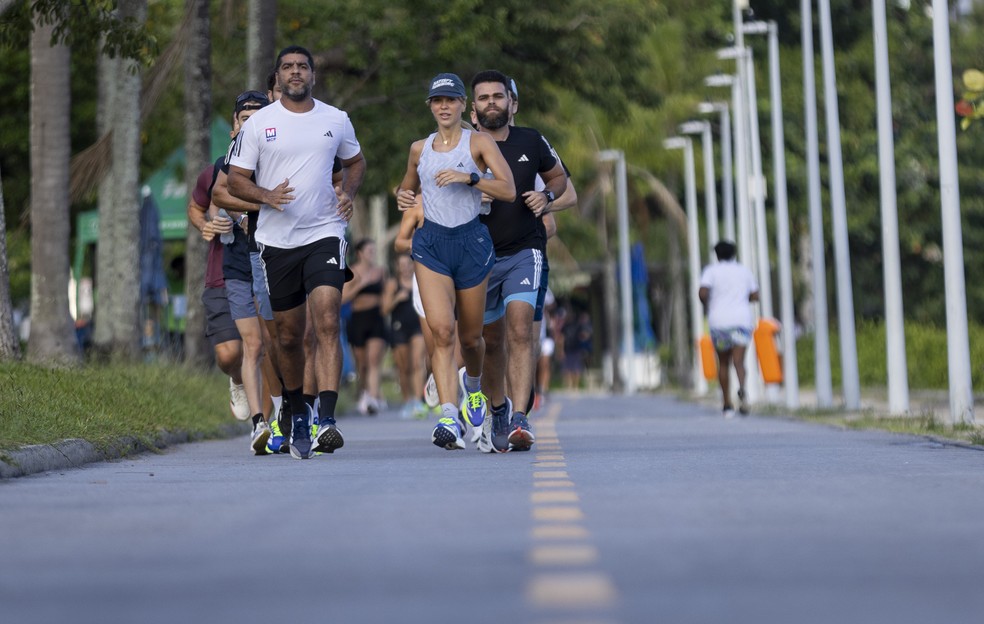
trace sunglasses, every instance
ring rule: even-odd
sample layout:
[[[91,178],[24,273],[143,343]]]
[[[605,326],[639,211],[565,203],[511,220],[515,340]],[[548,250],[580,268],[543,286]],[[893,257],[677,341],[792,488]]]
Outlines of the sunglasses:
[[[269,101],[266,95],[267,94],[253,90],[242,92],[236,99],[236,106],[248,101],[258,101],[265,104],[270,102]]]

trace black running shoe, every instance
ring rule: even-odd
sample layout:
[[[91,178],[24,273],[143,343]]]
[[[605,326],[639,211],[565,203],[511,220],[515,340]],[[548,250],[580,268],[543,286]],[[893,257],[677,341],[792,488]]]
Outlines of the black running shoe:
[[[326,424],[320,425],[318,432],[315,438],[313,449],[314,452],[333,453],[335,450],[344,446],[344,439],[337,427],[334,419],[329,419]]]
[[[289,453],[290,438],[292,430],[292,416],[290,412],[289,403],[285,396],[281,402],[281,406],[277,418],[277,422],[282,436],[282,440],[279,449],[279,453],[285,454]]]

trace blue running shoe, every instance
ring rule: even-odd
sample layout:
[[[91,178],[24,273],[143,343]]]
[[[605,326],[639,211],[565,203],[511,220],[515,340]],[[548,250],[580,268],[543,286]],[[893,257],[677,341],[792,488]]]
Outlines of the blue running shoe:
[[[461,406],[461,414],[465,422],[474,427],[480,427],[485,419],[487,408],[487,397],[480,391],[468,393],[464,401]]]
[[[325,424],[319,425],[317,433],[314,436],[314,444],[313,451],[320,453],[333,453],[335,450],[344,446],[344,439],[336,424],[334,418],[326,420]]]
[[[277,418],[273,418],[269,424],[271,431],[271,435],[267,443],[267,452],[274,454],[280,453],[281,446],[288,443],[288,442],[281,432]]]
[[[454,418],[446,417],[442,417],[438,422],[432,433],[432,441],[435,445],[448,450],[456,450],[465,448],[465,443],[461,436],[461,431],[459,425]]]
[[[281,407],[275,420],[282,436],[278,452],[282,454],[289,454],[289,446],[292,429],[292,417],[287,399],[285,397],[281,403]]]
[[[503,453],[509,451],[508,437],[509,433],[509,416],[512,410],[512,404],[508,397],[504,405],[496,409],[491,409],[489,416],[483,423],[477,448],[482,452],[489,453]]]
[[[513,451],[528,451],[535,441],[535,437],[525,414],[517,412],[512,415],[510,421],[508,439],[509,448]]]
[[[289,446],[290,454],[297,459],[307,459],[311,457],[312,453],[311,426],[313,419],[313,411],[310,406],[306,406],[306,415],[293,415],[292,429]]]

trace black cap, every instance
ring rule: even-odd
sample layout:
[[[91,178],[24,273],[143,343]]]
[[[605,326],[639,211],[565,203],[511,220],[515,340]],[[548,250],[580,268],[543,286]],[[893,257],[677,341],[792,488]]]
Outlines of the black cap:
[[[466,98],[464,83],[456,74],[450,73],[441,73],[434,77],[429,90],[428,99],[435,97],[442,96],[456,98]]]
[[[237,114],[243,110],[250,109],[258,109],[268,105],[270,102],[265,93],[253,90],[242,92],[236,99],[234,113]]]

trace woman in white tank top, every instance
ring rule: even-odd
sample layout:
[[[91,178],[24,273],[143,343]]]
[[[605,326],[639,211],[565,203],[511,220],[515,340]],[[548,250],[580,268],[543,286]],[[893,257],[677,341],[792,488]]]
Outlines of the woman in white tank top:
[[[479,387],[485,348],[482,335],[487,279],[491,264],[485,257],[486,271],[476,273],[474,254],[467,256],[476,247],[486,248],[493,263],[491,240],[484,226],[477,219],[482,193],[510,202],[516,193],[511,171],[494,141],[488,136],[462,129],[461,120],[466,104],[464,85],[457,75],[440,73],[432,82],[427,101],[438,127],[437,132],[412,144],[405,176],[397,192],[397,205],[402,212],[412,207],[418,192],[423,196],[424,224],[414,236],[413,256],[419,289],[428,325],[434,337],[434,350],[431,356],[431,365],[442,407],[442,416],[432,434],[433,444],[450,450],[465,447],[457,415],[458,377],[454,359],[455,312],[458,308],[457,333],[466,370],[465,379],[469,410],[463,413],[476,427],[484,416],[486,406]],[[492,171],[494,178],[486,178],[478,173]],[[426,250],[418,241],[428,240]]]

